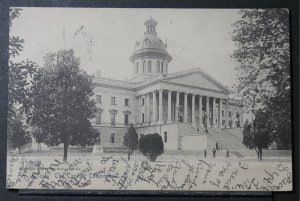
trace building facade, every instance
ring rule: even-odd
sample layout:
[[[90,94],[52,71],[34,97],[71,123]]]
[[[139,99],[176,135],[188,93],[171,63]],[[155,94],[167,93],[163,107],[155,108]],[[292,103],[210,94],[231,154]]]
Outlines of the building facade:
[[[111,146],[121,146],[123,143],[123,137],[127,130],[128,126],[132,123],[136,129],[138,134],[158,133],[162,136],[166,149],[183,149],[183,144],[195,140],[206,142],[204,138],[199,138],[203,132],[203,128],[207,126],[212,134],[218,129],[238,127],[243,124],[243,106],[240,101],[229,99],[229,90],[216,80],[199,68],[182,71],[174,73],[168,73],[169,64],[172,58],[167,51],[167,44],[162,41],[158,36],[156,30],[157,22],[151,18],[145,22],[146,31],[142,40],[136,42],[134,51],[130,59],[132,63],[134,75],[130,80],[124,81],[105,78],[101,77],[101,73],[97,72],[95,79],[95,99],[98,108],[95,117],[92,121],[92,125],[100,131],[101,135],[101,144]],[[205,142],[201,147],[205,147]]]

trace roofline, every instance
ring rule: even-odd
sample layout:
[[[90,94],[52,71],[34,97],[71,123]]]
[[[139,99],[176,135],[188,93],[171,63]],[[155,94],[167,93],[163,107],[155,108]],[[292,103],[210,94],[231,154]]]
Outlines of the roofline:
[[[205,72],[200,68],[192,68],[192,69],[180,71],[170,74],[166,75],[170,78],[165,78],[169,80],[174,78],[176,77],[183,76],[185,75],[194,73],[199,72],[205,76],[209,79],[216,83],[218,85],[229,93],[230,93],[230,90],[221,83]]]

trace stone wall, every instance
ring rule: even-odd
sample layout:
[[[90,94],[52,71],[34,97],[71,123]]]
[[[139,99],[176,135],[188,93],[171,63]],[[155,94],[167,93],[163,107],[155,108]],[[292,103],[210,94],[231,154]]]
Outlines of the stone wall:
[[[127,128],[121,127],[96,127],[97,130],[99,130],[100,134],[101,141],[100,144],[108,144],[106,143],[117,144],[122,145],[124,140],[124,136],[127,130]],[[111,138],[113,134],[114,136],[114,141],[115,142],[111,143]]]

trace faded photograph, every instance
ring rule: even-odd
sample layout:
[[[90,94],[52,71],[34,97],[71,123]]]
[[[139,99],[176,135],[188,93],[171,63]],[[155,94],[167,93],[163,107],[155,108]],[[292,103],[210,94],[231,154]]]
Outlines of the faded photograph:
[[[288,9],[126,9],[104,8],[10,8],[8,108],[7,127],[7,188],[18,189],[67,189],[90,190],[150,190],[173,191],[292,191],[291,102],[289,20]]]

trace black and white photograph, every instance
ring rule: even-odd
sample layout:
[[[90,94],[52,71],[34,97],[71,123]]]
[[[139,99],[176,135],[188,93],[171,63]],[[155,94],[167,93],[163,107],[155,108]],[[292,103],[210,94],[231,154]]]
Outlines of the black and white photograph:
[[[9,11],[9,48],[6,188],[11,189],[137,190],[175,191],[293,191],[290,47],[289,10],[284,8],[272,9],[199,9],[135,8],[81,8],[11,7]]]

